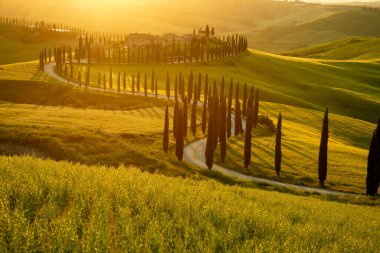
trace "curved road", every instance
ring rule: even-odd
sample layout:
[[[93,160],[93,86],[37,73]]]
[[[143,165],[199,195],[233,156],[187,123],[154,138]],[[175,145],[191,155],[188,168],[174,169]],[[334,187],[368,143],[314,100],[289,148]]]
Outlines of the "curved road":
[[[253,181],[258,183],[262,183],[274,186],[284,187],[286,188],[322,194],[326,194],[344,196],[356,196],[359,194],[344,192],[336,191],[327,189],[304,186],[285,183],[267,179],[255,177],[243,174],[237,172],[220,166],[214,163],[212,170],[217,171],[225,175],[241,181]],[[207,138],[204,138],[189,144],[184,148],[184,160],[202,169],[208,169],[205,163],[205,151]],[[61,82],[74,86],[79,87],[79,84],[68,80],[58,75],[54,70],[55,62],[45,64],[44,70],[48,75]],[[89,86],[88,89],[98,91],[104,91],[104,89],[102,88],[93,87]],[[167,96],[158,93],[158,98],[167,99]],[[232,117],[232,128],[231,132],[234,133],[234,121]],[[145,96],[145,94],[136,92],[135,95]],[[109,92],[117,93],[117,90],[105,90]],[[119,91],[124,94],[133,94],[130,92]],[[155,97],[155,95],[148,93],[147,96],[150,97]],[[198,102],[199,107],[203,105],[202,102]],[[170,97],[170,99],[174,100],[174,97]],[[245,123],[243,121],[243,126]]]

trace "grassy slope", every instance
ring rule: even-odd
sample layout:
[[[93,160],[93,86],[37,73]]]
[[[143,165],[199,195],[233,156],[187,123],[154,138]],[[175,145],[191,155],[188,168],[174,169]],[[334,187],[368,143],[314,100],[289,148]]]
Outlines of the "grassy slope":
[[[268,27],[255,29],[248,33],[250,41],[252,47],[262,50],[282,51],[299,48],[336,40],[351,36],[380,36],[379,28],[380,24],[380,15],[376,13],[364,12],[357,8],[347,7],[345,8],[341,7],[340,11],[335,12],[310,22],[302,23],[288,23],[283,24],[279,23]]]
[[[348,204],[341,204],[279,193],[225,186],[213,181],[196,181],[188,179],[172,178],[142,173],[132,168],[109,169],[102,167],[90,167],[40,160],[28,157],[18,158],[0,157],[2,171],[0,179],[0,209],[2,214],[0,218],[0,248],[4,251],[22,250],[55,251],[182,251],[200,252],[213,251],[304,252],[369,252],[376,251],[380,242],[378,236],[380,228],[379,211],[377,207],[356,206]]]
[[[281,56],[254,51],[250,51],[249,53],[217,62],[210,62],[205,65],[201,64],[169,66],[165,65],[153,66],[159,79],[159,89],[165,90],[166,73],[169,69],[173,83],[174,76],[181,71],[187,76],[192,69],[196,75],[201,72],[204,78],[205,74],[209,75],[210,84],[215,79],[220,83],[221,77],[225,75],[227,86],[232,78],[241,84],[245,82],[261,90],[261,99],[267,101],[307,108],[323,111],[327,106],[334,113],[361,119],[375,123],[380,114],[380,90],[377,85],[377,81],[380,75],[380,64],[375,62],[333,61],[314,60]],[[138,71],[143,77],[146,72],[148,79],[148,88],[150,84],[150,78],[153,67],[149,66],[113,66],[113,88],[117,89],[117,74],[125,71],[128,77],[127,86],[130,91],[132,75],[136,76]],[[108,86],[109,80],[109,66],[104,65],[100,66],[93,65],[91,69],[91,84],[97,86],[99,72],[106,75]],[[81,65],[82,77],[87,69]],[[74,77],[77,76],[78,67],[76,65]]]
[[[305,109],[270,103],[261,103],[261,114],[269,115],[270,118],[275,119],[280,111],[283,115],[283,135],[282,146],[283,158],[281,178],[277,178],[274,168],[274,156],[275,134],[262,126],[254,130],[252,153],[252,163],[249,169],[245,171],[243,162],[244,136],[234,137],[228,141],[227,158],[224,163],[220,161],[218,149],[216,156],[217,163],[245,174],[309,186],[318,187],[318,156],[320,140],[320,133],[322,126],[323,113]],[[337,190],[361,193],[365,192],[366,170],[369,140],[375,125],[367,122],[337,115],[330,114],[329,165],[326,187]]]
[[[63,44],[68,45],[72,45],[76,42],[72,40],[61,39],[57,38],[49,38],[41,36],[37,34],[30,34],[23,31],[21,26],[15,25],[4,24],[0,24],[0,65],[34,60],[37,59],[42,48],[53,48],[57,46]]]
[[[287,55],[299,57],[303,57],[323,59],[331,59],[346,60],[351,59],[355,60],[372,59],[380,59],[380,38],[372,37],[353,37],[344,39],[305,48],[289,51],[283,54]]]

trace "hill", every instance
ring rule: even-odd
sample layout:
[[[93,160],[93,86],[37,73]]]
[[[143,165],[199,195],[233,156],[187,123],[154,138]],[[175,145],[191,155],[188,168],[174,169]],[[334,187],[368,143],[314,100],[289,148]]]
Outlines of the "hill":
[[[372,37],[351,37],[336,41],[299,49],[289,51],[282,53],[285,55],[310,58],[323,59],[351,60],[376,60],[380,59],[380,38]]]
[[[380,220],[379,209],[375,207],[360,206],[330,202],[308,197],[299,197],[280,193],[226,186],[211,180],[197,181],[189,179],[173,178],[143,173],[134,168],[120,168],[91,167],[63,162],[46,161],[28,157],[0,157],[2,172],[0,179],[0,210],[2,214],[0,218],[0,250],[5,251],[23,250],[54,251],[177,251],[185,252],[224,251],[291,252],[298,251],[317,252],[321,251],[338,252],[350,252],[354,251],[369,252],[375,251],[380,242],[378,237]]]
[[[380,36],[380,32],[378,28],[380,25],[380,14],[376,12],[375,13],[363,11],[355,7],[345,7],[348,8],[324,17],[319,18],[310,22],[302,23],[284,24],[280,23],[261,29],[253,29],[249,34],[250,44],[253,48],[275,51],[281,51],[299,48],[332,41],[352,36]]]

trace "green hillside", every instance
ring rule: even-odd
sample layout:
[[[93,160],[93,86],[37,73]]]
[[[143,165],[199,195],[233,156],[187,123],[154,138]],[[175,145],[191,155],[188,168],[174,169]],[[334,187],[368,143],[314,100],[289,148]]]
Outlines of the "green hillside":
[[[380,36],[380,15],[377,13],[367,12],[363,11],[356,7],[347,7],[348,9],[333,13],[309,22],[288,24],[280,23],[268,27],[255,29],[248,33],[251,47],[261,50],[281,51],[310,46],[321,43],[325,43],[352,36]]]
[[[29,157],[0,157],[2,171],[0,179],[0,211],[0,251],[53,251],[57,252],[78,251],[99,251],[158,252],[162,251],[201,252],[229,251],[240,252],[293,252],[297,251],[308,252],[375,252],[380,242],[378,235],[380,231],[379,209],[375,207],[358,206],[324,201],[308,197],[298,197],[286,194],[226,186],[211,180],[197,181],[189,179],[173,178],[143,173],[134,168],[120,168],[90,167],[62,162],[45,161]]]
[[[380,59],[380,38],[372,37],[351,37],[348,38],[332,42],[318,45],[310,47],[293,50],[285,52],[284,55],[321,59],[353,60],[376,60]]]

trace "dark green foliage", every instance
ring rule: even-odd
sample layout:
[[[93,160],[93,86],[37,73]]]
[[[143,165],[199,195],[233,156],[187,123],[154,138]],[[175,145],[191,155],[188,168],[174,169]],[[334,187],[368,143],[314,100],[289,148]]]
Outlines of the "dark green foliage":
[[[253,126],[255,129],[258,123],[259,115],[259,90],[257,89],[255,97],[254,105],[253,118]]]
[[[178,123],[177,119],[179,107],[178,101],[176,101],[175,104],[174,108],[173,121],[173,135],[176,140],[177,132],[177,121]]]
[[[281,167],[282,153],[281,147],[282,129],[282,116],[280,112],[278,119],[276,136],[275,151],[275,168],[277,176],[280,176]]]
[[[241,101],[237,100],[235,102],[235,136],[237,136],[244,132],[242,126],[241,109],[240,102]]]
[[[323,186],[327,176],[327,172],[328,154],[328,148],[329,128],[328,114],[328,110],[327,108],[324,115],[323,124],[321,138],[319,154],[319,164],[318,169],[319,183],[322,187]]]
[[[147,76],[145,73],[144,78],[144,95],[147,96],[148,87],[147,86]]]
[[[178,108],[177,117],[177,122],[176,129],[177,127],[176,140],[176,155],[179,161],[182,161],[183,157],[184,139],[184,131],[183,133],[184,128],[183,121],[184,123],[183,116],[183,110],[185,110],[184,106],[181,110],[181,108]]]
[[[252,108],[250,107],[248,108],[246,126],[245,136],[244,155],[244,166],[247,170],[251,162],[251,150],[252,146],[251,142],[252,136],[252,130],[251,132],[253,122],[250,116],[250,115],[252,112]]]
[[[213,100],[212,96],[210,96],[208,100],[209,100],[208,106],[209,108],[209,118],[208,125],[207,138],[205,154],[206,164],[209,169],[211,169],[213,166],[213,160],[214,150],[215,150],[213,146],[214,144],[214,125],[215,123],[213,110],[211,109],[213,104],[212,100]]]
[[[366,194],[374,196],[378,191],[380,180],[380,118],[378,121],[377,127],[374,132],[370,146],[368,158],[367,168],[366,187]]]
[[[168,152],[169,142],[169,120],[168,109],[168,105],[166,106],[165,115],[164,127],[163,140],[163,149],[166,154]]]
[[[202,119],[202,131],[204,135],[206,133],[207,121],[207,102],[203,102],[203,106]]]
[[[243,118],[245,118],[247,113],[247,85],[245,82],[243,92],[243,99],[242,103],[243,101],[242,108],[242,114]]]

